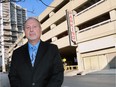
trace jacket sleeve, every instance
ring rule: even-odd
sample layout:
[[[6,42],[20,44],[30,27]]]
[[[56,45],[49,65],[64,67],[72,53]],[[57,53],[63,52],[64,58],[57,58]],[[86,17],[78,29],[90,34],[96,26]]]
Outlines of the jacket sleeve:
[[[55,50],[54,53],[55,51],[54,62],[53,60],[54,63],[53,68],[53,72],[51,77],[48,83],[47,87],[61,87],[61,86],[63,82],[64,76],[64,70],[63,65],[60,54],[58,50],[57,46],[55,46]]]
[[[20,82],[16,69],[16,55],[17,55],[14,51],[13,53],[11,63],[9,73],[8,75],[10,83],[10,87],[20,87]]]

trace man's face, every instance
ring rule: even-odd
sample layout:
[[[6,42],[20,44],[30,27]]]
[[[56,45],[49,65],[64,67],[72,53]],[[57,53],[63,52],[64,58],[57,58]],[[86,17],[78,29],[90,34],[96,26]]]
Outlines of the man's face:
[[[36,41],[40,40],[41,33],[41,29],[40,26],[37,21],[33,19],[29,19],[26,23],[24,27],[25,34],[28,40],[31,41]]]

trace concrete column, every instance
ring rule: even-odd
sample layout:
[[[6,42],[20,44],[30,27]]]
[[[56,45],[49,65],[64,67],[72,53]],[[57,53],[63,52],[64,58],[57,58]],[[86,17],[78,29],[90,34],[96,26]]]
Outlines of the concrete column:
[[[116,10],[112,10],[111,12],[110,10],[110,17],[111,21],[114,21],[114,25],[115,29],[114,31],[116,34]]]
[[[53,42],[57,40],[57,37],[53,37],[52,39],[52,43]]]
[[[83,59],[82,58],[80,53],[79,52],[78,46],[76,49],[77,58],[78,64],[78,70],[80,71],[84,71]]]
[[[110,10],[110,17],[111,21],[116,21],[116,10],[112,10],[111,12]]]
[[[116,10],[112,10],[110,13],[111,22],[112,21],[114,21],[114,25],[115,29],[114,27],[114,33],[116,33]],[[116,49],[116,35],[114,35],[115,47]]]
[[[2,57],[2,72],[6,72],[5,63],[5,57],[4,53],[5,53],[4,47],[5,43],[4,45],[4,39],[3,34],[4,36],[3,27],[3,16],[2,9],[3,11],[2,6],[4,4],[0,3],[1,12],[0,13],[1,17],[0,22],[1,25],[2,23],[1,27],[0,25],[1,29],[0,33],[1,31],[1,37],[2,35],[1,40],[1,47],[2,53],[1,51]]]
[[[115,26],[115,30],[114,33],[115,31],[114,39],[115,49],[116,47],[116,28]],[[116,26],[116,21],[115,24]]]
[[[52,28],[56,27],[56,24],[52,24],[50,27],[50,29],[54,29]]]
[[[49,17],[53,16],[54,14],[54,12],[50,12]]]
[[[79,71],[83,71],[84,69],[84,63],[82,62],[84,62],[82,58],[80,53],[78,43],[79,45],[78,40],[79,31],[78,33],[79,29],[78,27],[75,27],[76,31],[77,39],[77,46],[76,51],[78,64],[78,69]]]

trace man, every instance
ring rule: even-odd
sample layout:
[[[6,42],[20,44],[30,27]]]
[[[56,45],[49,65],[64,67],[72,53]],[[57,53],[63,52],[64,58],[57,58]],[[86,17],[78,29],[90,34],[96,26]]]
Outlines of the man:
[[[40,38],[42,32],[41,27],[41,26],[38,20],[32,17],[31,17],[27,19],[24,25],[24,30],[26,37],[28,40],[28,42],[24,45],[23,46],[18,48],[19,49],[14,50],[12,57],[11,66],[10,65],[9,78],[11,87],[61,87],[63,80],[63,70],[64,72],[63,66],[60,55],[58,49],[56,45],[50,44],[46,42],[41,41]]]

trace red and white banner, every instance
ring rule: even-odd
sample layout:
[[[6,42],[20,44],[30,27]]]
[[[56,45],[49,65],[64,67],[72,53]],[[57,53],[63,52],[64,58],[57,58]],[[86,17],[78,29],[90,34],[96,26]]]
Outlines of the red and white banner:
[[[70,11],[66,10],[67,22],[68,29],[69,33],[69,37],[70,45],[73,46],[77,44],[77,38],[76,35],[77,37],[75,29],[74,20],[73,11]]]

